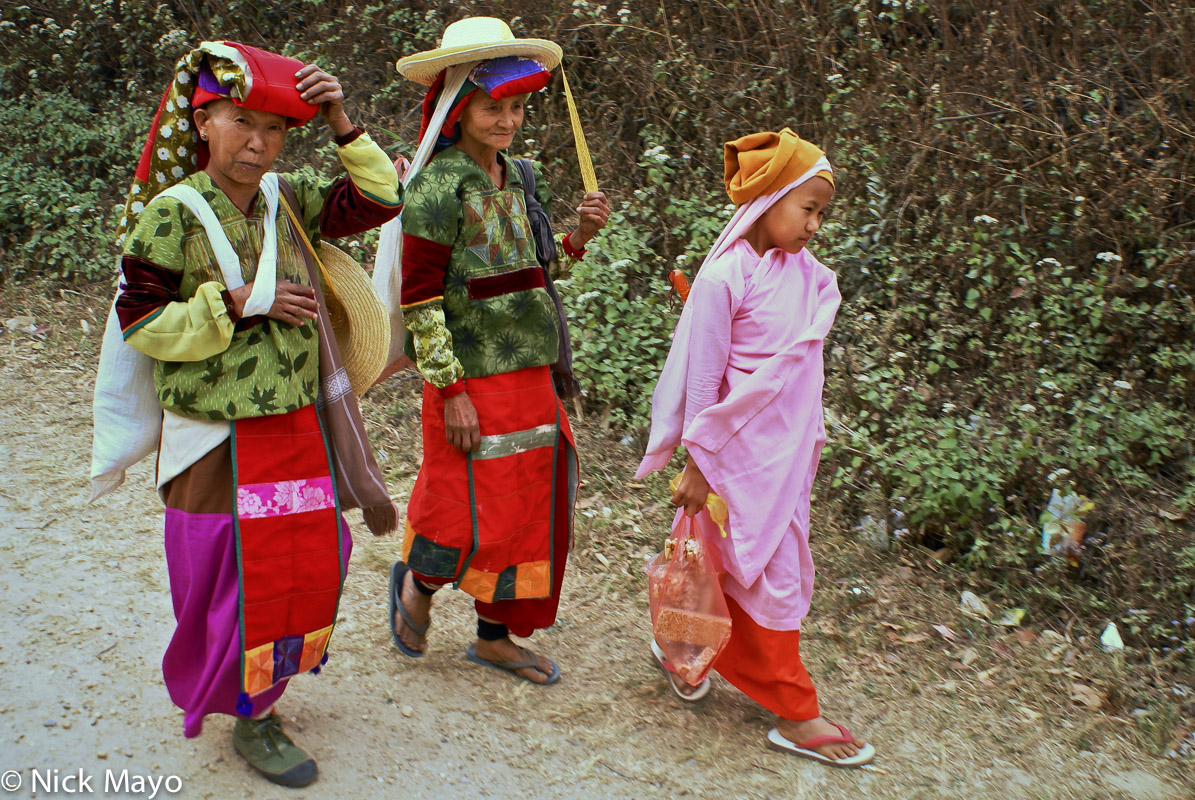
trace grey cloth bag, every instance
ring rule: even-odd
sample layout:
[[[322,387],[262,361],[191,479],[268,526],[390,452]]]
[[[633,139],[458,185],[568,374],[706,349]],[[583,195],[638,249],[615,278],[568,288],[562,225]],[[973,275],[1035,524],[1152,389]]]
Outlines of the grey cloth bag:
[[[319,308],[319,317],[316,322],[319,336],[319,375],[320,385],[317,411],[324,426],[334,469],[337,494],[341,509],[361,508],[367,526],[376,536],[391,532],[398,528],[398,510],[391,499],[384,479],[378,467],[365,431],[357,400],[342,361],[323,294],[321,278],[314,251],[304,232],[296,227],[293,215],[288,215],[288,231],[299,246]],[[299,207],[293,188],[280,176],[279,188],[287,206],[297,215]]]
[[[545,287],[557,310],[559,336],[557,361],[551,365],[552,377],[558,396],[565,399],[581,396],[580,387],[573,373],[572,360],[572,346],[565,310],[551,276],[549,266],[557,257],[557,249],[549,218],[535,194],[536,181],[531,160],[526,159],[512,159],[519,172],[524,192],[526,208],[536,246],[537,260],[544,272]]]

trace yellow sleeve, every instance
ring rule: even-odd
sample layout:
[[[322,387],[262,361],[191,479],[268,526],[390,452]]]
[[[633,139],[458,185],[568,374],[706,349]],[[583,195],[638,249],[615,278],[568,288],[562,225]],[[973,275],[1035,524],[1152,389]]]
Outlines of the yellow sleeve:
[[[157,360],[183,362],[201,361],[226,350],[231,342],[235,327],[221,293],[225,289],[220,283],[213,281],[200,285],[191,300],[168,302],[150,319],[126,335],[125,340],[131,347]]]
[[[353,184],[363,195],[384,206],[393,207],[401,205],[398,177],[393,164],[387,155],[366,133],[362,132],[358,137],[348,144],[338,147],[337,152]]]

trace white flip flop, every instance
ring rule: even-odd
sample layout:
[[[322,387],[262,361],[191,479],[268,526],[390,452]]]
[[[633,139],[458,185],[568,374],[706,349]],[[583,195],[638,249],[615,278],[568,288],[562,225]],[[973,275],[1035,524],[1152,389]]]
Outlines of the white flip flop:
[[[793,742],[782,735],[777,728],[772,728],[767,734],[768,746],[772,749],[806,758],[837,767],[846,768],[860,767],[870,762],[874,757],[876,751],[870,743],[860,748],[860,752],[854,756],[841,759],[833,759],[808,748],[838,743],[853,743],[853,738],[846,728],[835,723],[830,723],[840,730],[841,736],[824,735],[812,737],[798,744]]]
[[[692,693],[686,694],[680,690],[670,676],[677,674],[664,653],[653,638],[649,644],[657,664],[661,669],[665,671],[668,682],[674,693],[681,699],[687,702],[696,702],[707,696],[711,689],[711,681],[708,676],[700,683]]]

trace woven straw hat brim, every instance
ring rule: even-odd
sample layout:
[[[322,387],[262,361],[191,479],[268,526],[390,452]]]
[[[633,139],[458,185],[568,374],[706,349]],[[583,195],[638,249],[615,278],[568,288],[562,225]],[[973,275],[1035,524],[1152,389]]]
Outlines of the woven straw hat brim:
[[[319,256],[327,273],[326,282],[332,287],[325,294],[330,320],[344,366],[355,394],[360,397],[371,387],[386,366],[390,343],[390,323],[388,313],[370,278],[352,257],[324,241],[319,247]]]
[[[491,44],[467,45],[437,49],[407,56],[396,62],[397,70],[403,77],[429,87],[441,71],[453,65],[508,56],[521,56],[533,59],[550,71],[558,66],[562,59],[562,49],[551,41],[539,39],[517,39]]]

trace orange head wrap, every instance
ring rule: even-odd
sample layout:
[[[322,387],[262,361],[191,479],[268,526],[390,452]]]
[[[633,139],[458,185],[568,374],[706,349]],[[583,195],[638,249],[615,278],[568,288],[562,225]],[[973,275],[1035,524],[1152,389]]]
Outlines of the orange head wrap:
[[[824,156],[824,152],[815,145],[801,138],[788,127],[778,132],[762,132],[748,135],[725,144],[725,186],[731,200],[737,205],[742,205],[758,197],[772,193],[797,180]],[[832,174],[823,170],[817,174],[834,184]]]

